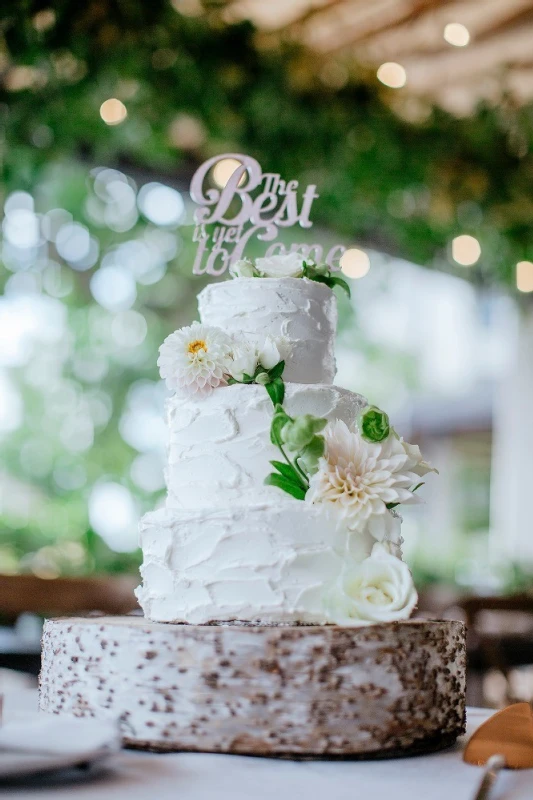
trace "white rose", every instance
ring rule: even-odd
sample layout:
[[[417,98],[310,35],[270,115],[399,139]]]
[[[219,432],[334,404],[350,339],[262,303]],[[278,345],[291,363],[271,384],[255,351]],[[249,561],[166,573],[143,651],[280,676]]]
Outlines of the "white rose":
[[[370,556],[360,563],[347,568],[325,600],[326,607],[333,622],[346,625],[359,625],[408,619],[416,605],[418,598],[410,571],[406,564],[398,558],[390,554],[384,546],[376,543]]]
[[[256,267],[262,277],[276,278],[293,277],[300,277],[303,271],[304,257],[300,254],[296,252],[290,252],[286,254],[280,254],[256,259]]]
[[[236,278],[241,277],[257,277],[257,272],[252,262],[248,259],[240,259],[230,266],[229,271],[231,276]]]
[[[233,359],[230,363],[229,368],[229,374],[236,380],[242,382],[245,374],[253,376],[258,363],[258,357],[256,347],[247,343],[242,343],[233,347]]]
[[[267,336],[259,346],[257,351],[258,361],[264,369],[269,370],[278,364],[282,359],[281,355],[276,342],[271,336]]]

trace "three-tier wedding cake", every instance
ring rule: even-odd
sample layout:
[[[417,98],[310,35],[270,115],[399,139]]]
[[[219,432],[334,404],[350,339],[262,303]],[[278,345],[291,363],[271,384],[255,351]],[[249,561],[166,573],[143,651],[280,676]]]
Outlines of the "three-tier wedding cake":
[[[125,740],[136,746],[269,754],[378,755],[422,750],[447,745],[464,729],[464,628],[457,622],[410,620],[418,599],[409,569],[402,559],[399,506],[417,501],[423,476],[434,469],[393,429],[386,414],[357,394],[335,386],[336,285],[350,291],[338,274],[292,253],[235,263],[231,280],[210,284],[199,295],[200,322],[172,333],[162,345],[158,365],[172,393],[167,405],[169,436],[166,504],[141,520],[142,584],[136,593],[146,618],[46,623],[40,705],[47,710],[73,710],[77,713],[114,713],[124,721]]]
[[[409,617],[416,597],[408,569],[401,560],[400,520],[386,506],[404,500],[427,468],[389,431],[385,444],[363,440],[356,426],[367,401],[360,395],[333,385],[335,373],[336,297],[328,285],[301,277],[239,277],[207,286],[199,295],[200,324],[175,333],[163,345],[160,365],[171,389],[178,390],[168,402],[169,445],[167,475],[168,495],[165,507],[146,515],[141,524],[143,586],[137,596],[149,620],[202,624],[217,621],[243,621],[259,623],[310,623],[387,621]],[[264,385],[256,382],[225,385],[246,351],[248,375],[264,368],[260,355],[269,347],[267,367],[275,367],[278,360],[284,360],[284,411],[293,419],[308,415],[329,421],[324,434],[328,448],[320,463],[303,502],[273,485],[264,485],[272,460],[283,457],[269,435],[275,408]],[[378,569],[393,591],[390,596],[379,584],[364,600],[365,580]],[[359,597],[334,597],[350,579],[361,585]],[[299,271],[302,258],[288,258],[287,270]],[[329,484],[320,495],[321,472],[329,473]],[[283,257],[265,260],[282,271]],[[357,450],[358,463],[346,460],[350,448]],[[358,614],[354,604],[365,604],[366,615]]]

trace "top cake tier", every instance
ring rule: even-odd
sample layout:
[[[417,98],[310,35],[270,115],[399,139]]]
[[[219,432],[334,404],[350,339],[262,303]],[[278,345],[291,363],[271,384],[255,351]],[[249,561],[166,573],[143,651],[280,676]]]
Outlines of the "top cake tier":
[[[232,280],[207,285],[198,296],[198,306],[202,323],[219,327],[229,333],[244,333],[251,339],[260,339],[268,335],[283,339],[287,346],[286,364],[283,377],[288,382],[301,383],[332,384],[336,371],[334,349],[337,321],[337,308],[335,294],[326,285],[303,278],[236,278]]]

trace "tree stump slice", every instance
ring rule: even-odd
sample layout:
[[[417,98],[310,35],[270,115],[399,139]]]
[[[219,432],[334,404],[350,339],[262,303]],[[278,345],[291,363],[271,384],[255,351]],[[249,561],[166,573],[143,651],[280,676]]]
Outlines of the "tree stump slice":
[[[383,757],[425,752],[446,747],[464,732],[466,651],[464,626],[461,622],[416,620],[355,628],[336,626],[255,626],[242,623],[198,625],[152,623],[140,617],[104,617],[48,620],[44,625],[39,707],[45,712],[119,718],[125,745],[155,751],[194,751],[292,757]]]

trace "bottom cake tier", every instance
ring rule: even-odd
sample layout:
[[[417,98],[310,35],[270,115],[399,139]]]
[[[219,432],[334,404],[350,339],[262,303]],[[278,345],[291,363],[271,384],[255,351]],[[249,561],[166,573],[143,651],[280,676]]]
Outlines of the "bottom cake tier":
[[[273,756],[314,757],[384,757],[413,754],[447,747],[465,730],[465,628],[461,622],[415,620],[353,628],[337,626],[169,625],[150,622],[140,617],[47,620],[44,626],[39,708],[46,712],[119,719],[125,745],[157,751],[183,750]]]
[[[335,581],[348,557],[358,563],[370,555],[375,541],[368,532],[349,532],[340,516],[321,507],[290,500],[277,506],[263,505],[208,509],[185,509],[163,508],[145,515],[140,523],[140,541],[143,553],[141,572],[143,583],[136,593],[146,617],[154,621],[200,624],[221,621],[242,621],[268,624],[282,622],[321,624],[331,622],[324,600],[327,587]],[[400,519],[391,517],[391,527],[386,544],[394,555],[401,553]]]

